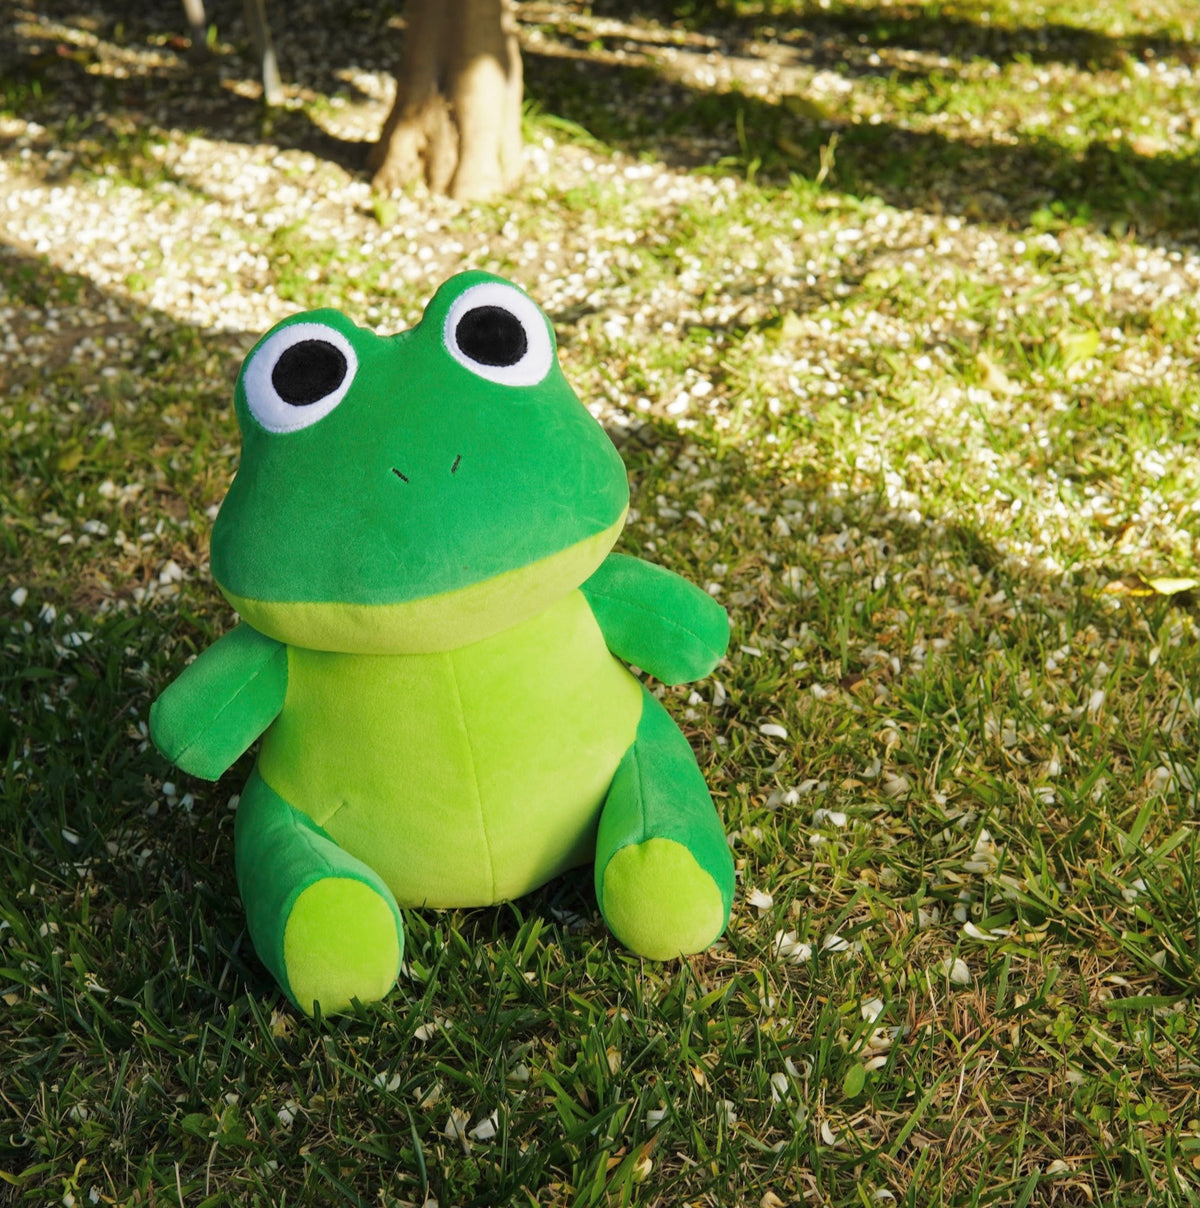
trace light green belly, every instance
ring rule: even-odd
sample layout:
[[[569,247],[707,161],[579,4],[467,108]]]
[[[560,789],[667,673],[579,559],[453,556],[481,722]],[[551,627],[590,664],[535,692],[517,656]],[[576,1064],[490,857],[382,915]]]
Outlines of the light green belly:
[[[574,592],[541,615],[485,641],[444,653],[417,655],[352,655],[289,648],[287,698],[280,716],[264,737],[258,764],[266,783],[322,826],[344,849],[368,863],[385,879],[402,905],[465,906],[488,904],[524,894],[564,870],[591,859],[599,808],[617,765],[634,739],[642,708],[640,685],[610,653],[582,594]]]

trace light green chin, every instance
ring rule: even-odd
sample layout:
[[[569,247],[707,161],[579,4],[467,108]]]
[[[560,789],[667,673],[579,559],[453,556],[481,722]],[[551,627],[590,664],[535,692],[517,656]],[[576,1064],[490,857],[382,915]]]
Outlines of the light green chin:
[[[551,556],[456,591],[396,604],[365,604],[322,602],[275,602],[251,599],[220,589],[243,620],[257,630],[281,642],[302,648],[356,654],[427,654],[455,649],[483,640],[539,614],[558,599],[582,585],[601,564],[614,545],[625,523],[625,510],[612,526]]]

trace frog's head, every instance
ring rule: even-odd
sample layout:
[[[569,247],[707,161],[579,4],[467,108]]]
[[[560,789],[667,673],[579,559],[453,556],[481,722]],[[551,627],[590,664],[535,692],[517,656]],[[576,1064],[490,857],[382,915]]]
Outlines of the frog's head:
[[[554,334],[545,316],[522,290],[494,276],[470,271],[440,287],[416,328],[381,338],[326,309],[283,320],[254,347],[244,364],[236,388],[236,409],[243,436],[242,462],[213,529],[212,566],[217,583],[238,612],[257,629],[293,645],[350,652],[422,652],[462,646],[529,618],[581,584],[604,559],[620,532],[629,501],[624,464],[601,427],[581,404],[557,364]]]

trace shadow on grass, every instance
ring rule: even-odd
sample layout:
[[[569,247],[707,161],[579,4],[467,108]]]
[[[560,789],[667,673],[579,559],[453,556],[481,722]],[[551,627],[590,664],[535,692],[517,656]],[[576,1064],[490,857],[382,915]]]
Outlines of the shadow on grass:
[[[241,20],[241,5],[208,5],[209,15],[222,43],[233,42],[233,50],[218,48],[200,63],[189,60],[182,6],[151,6],[127,1],[89,7],[53,1],[38,6],[38,22],[17,22],[0,44],[0,106],[27,118],[50,114],[59,125],[38,143],[40,150],[72,151],[82,170],[103,172],[109,164],[120,170],[133,162],[156,178],[166,175],[160,165],[149,164],[143,152],[156,129],[227,138],[250,144],[269,142],[311,153],[352,173],[364,172],[369,143],[337,137],[323,128],[304,108],[265,108],[257,96],[259,81]],[[395,10],[389,4],[334,13],[326,6],[301,4],[273,31],[285,76],[308,94],[306,100],[339,96],[350,102],[364,99],[360,90],[343,76],[346,68],[388,71],[399,58],[399,33],[385,29]],[[60,96],[80,99],[64,123],[55,101]],[[0,139],[0,150],[13,154],[13,139]],[[174,62],[160,55],[163,49],[176,55]]]
[[[61,271],[42,259],[0,245],[0,291],[17,314],[11,321],[18,340],[38,333],[37,315],[49,308],[60,315],[61,339],[39,346],[40,363],[23,368],[14,357],[4,383],[9,397],[34,388],[54,418],[52,447],[40,449],[27,434],[8,443],[0,470],[0,496],[5,512],[3,595],[23,585],[35,600],[55,605],[57,621],[41,620],[33,602],[11,614],[7,655],[0,670],[0,756],[18,764],[0,796],[0,907],[48,924],[63,910],[70,917],[87,908],[89,921],[76,938],[87,954],[86,966],[114,995],[140,1002],[174,988],[165,1019],[227,1003],[246,988],[269,995],[272,984],[248,947],[233,876],[231,799],[250,772],[248,756],[212,787],[174,773],[138,733],[154,697],[230,618],[212,583],[201,582],[161,602],[135,605],[108,560],[106,542],[59,556],[54,535],[39,531],[39,516],[87,512],[115,529],[137,527],[137,515],[98,498],[102,482],[153,482],[155,466],[174,457],[156,436],[95,448],[65,475],[57,458],[62,448],[86,443],[97,422],[111,416],[123,432],[134,424],[155,433],[153,414],[127,420],[102,394],[91,395],[71,352],[83,330],[100,345],[118,333],[137,332],[165,355],[133,364],[110,355],[81,372],[99,379],[107,367],[128,376],[197,379],[215,355],[220,366],[208,379],[233,382],[245,334],[224,332],[216,345],[210,333],[104,291],[86,277]],[[654,492],[662,448],[681,450],[686,440],[668,422],[651,419],[636,429],[610,431],[629,467],[634,499]],[[569,873],[531,896],[520,909],[554,917],[586,916],[594,910],[590,871]],[[735,463],[717,507],[739,510],[745,497],[771,497],[796,488],[732,454]],[[462,914],[462,924],[472,935],[507,935],[518,925],[511,912],[475,911]],[[187,482],[154,485],[152,506],[187,514]],[[190,808],[164,802],[157,786],[165,778],[196,797]],[[231,414],[199,438],[210,445],[237,439]],[[229,407],[215,392],[193,398],[194,409],[214,416]],[[91,884],[104,887],[96,903],[85,908],[77,890],[83,870]],[[82,328],[71,309],[108,315],[103,326]],[[163,424],[163,436],[174,443],[188,438],[188,432]],[[91,634],[76,646],[65,640],[66,626]],[[106,594],[126,604],[114,613],[98,609]],[[813,525],[833,524],[826,500]],[[600,932],[588,925],[580,942],[594,942]],[[30,883],[41,887],[33,899],[23,895]],[[703,570],[678,566],[695,579]],[[61,400],[84,400],[69,410]]]
[[[603,1183],[620,1140],[603,1131],[623,1111],[636,1122],[666,1099],[687,1137],[712,1100],[693,1076],[705,1051],[719,1056],[709,1073],[717,1087],[736,1084],[743,1113],[770,1090],[749,1081],[761,1062],[814,1061],[814,1086],[843,1085],[831,1038],[844,1021],[845,982],[820,951],[802,968],[778,961],[765,941],[731,934],[729,951],[654,971],[618,954],[595,919],[587,869],[566,876],[515,904],[490,910],[408,912],[410,977],[377,1008],[315,1028],[293,1015],[250,949],[235,892],[230,801],[250,769],[247,756],[215,786],[185,780],[148,748],[138,728],[153,698],[229,616],[211,588],[197,583],[172,600],[103,618],[71,603],[69,577],[41,594],[92,634],[76,645],[29,607],[6,621],[0,673],[0,894],[5,1088],[0,1100],[0,1163],[29,1203],[42,1187],[56,1203],[84,1165],[150,1204],[160,1188],[181,1201],[365,1203],[349,1186],[398,1188],[416,1203],[431,1189],[447,1203],[500,1205],[549,1180]],[[952,546],[1026,605],[1020,638],[1036,646],[1037,601],[1056,592],[1033,571],[1008,580],[995,547],[971,529],[897,523],[879,497],[833,498],[733,448],[713,486],[710,514],[748,527],[731,583],[745,580],[749,601],[734,607],[735,645],[810,626],[823,656],[838,657],[838,625],[857,596],[786,597],[763,553],[770,516],[746,520],[748,503],[790,496],[805,503],[805,522],[816,534],[839,535],[849,524],[888,538],[889,585],[862,590],[866,628],[880,608],[938,608],[938,595],[953,585],[929,572],[932,550]],[[754,659],[723,669],[729,704],[715,724],[728,745],[718,752],[705,734],[697,744],[729,826],[782,827],[792,842],[761,857],[743,840],[748,867],[801,852],[808,818],[785,819],[761,803],[775,770],[754,723],[765,698]],[[58,549],[34,524],[44,506],[80,510],[106,475],[141,475],[142,453],[117,446],[80,464],[67,489],[54,465],[9,445],[0,484],[6,517],[3,595],[41,574]],[[213,349],[207,334],[14,251],[0,251],[0,285],[15,310],[102,310],[160,342],[198,380]],[[780,1149],[767,1152],[752,1132],[730,1129],[720,1160],[783,1170],[823,1162],[824,1178],[861,1187],[855,1153],[833,1162],[809,1130],[786,1125]],[[835,780],[852,772],[874,718],[847,695],[838,730],[802,714],[790,748]],[[653,418],[633,433],[617,432],[639,506],[646,511],[689,441],[669,422]],[[912,683],[895,691],[919,726],[907,756],[927,768],[955,741],[953,685]],[[917,893],[944,856],[943,819],[916,795],[891,806],[905,823],[908,867],[893,885],[896,898]],[[471,1160],[443,1142],[449,1106],[490,1107],[499,1093],[513,1139]],[[799,1026],[779,1040],[759,1027],[764,987],[786,985]],[[859,891],[849,907],[803,899],[816,927],[855,932]],[[664,536],[654,558],[698,578],[697,550]],[[69,363],[65,347],[18,385],[54,392]],[[889,1111],[905,1119],[920,1088],[900,1079],[877,1093]],[[97,415],[88,403],[51,426],[57,440],[83,435]],[[898,585],[918,571],[932,600],[914,607]],[[997,779],[989,809],[1002,817],[1019,789]],[[729,1177],[713,1160],[688,1198]],[[232,378],[237,354],[221,344],[219,378]],[[808,894],[804,875],[781,879],[782,892]],[[621,1082],[607,1046],[623,1044]],[[1058,590],[1056,603],[1086,611],[1087,605]],[[1060,642],[1057,616],[1048,619],[1045,641]],[[234,435],[209,430],[207,452]],[[177,781],[174,803],[160,789],[164,777]],[[418,1042],[417,1025],[447,1020]],[[150,373],[149,364],[118,364],[122,372]],[[228,406],[213,390],[200,404]]]
[[[685,168],[703,167],[785,181],[793,174],[814,180],[825,169],[826,187],[896,205],[1015,226],[1039,222],[1091,225],[1148,241],[1195,238],[1195,214],[1200,202],[1200,162],[1195,155],[1141,155],[1125,142],[1094,142],[1080,152],[1046,135],[1009,142],[956,138],[886,122],[875,125],[848,121],[835,102],[795,115],[785,105],[735,91],[722,92],[672,81],[656,67],[621,63],[581,43],[567,56],[538,44],[525,47],[527,94],[541,108],[581,127],[607,144]],[[55,92],[92,97],[88,108],[46,132],[36,149],[45,175],[68,171],[113,172],[137,182],[171,176],[147,151],[154,126],[303,149],[354,174],[363,173],[368,144],[336,137],[324,130],[305,108],[267,112],[231,84],[253,84],[252,62],[227,56],[206,68],[139,66],[124,78],[92,73],[91,53],[49,35],[14,37],[5,56],[10,110],[37,116]],[[1195,60],[1195,48],[1166,33],[1117,37],[1062,25],[1007,29],[914,8],[818,10],[749,18],[714,3],[684,10],[683,23],[740,36],[739,54],[758,55],[750,36],[772,39],[803,63],[847,76],[884,69],[866,65],[875,48],[898,46],[1002,61],[1020,56],[1055,58],[1090,66],[1150,55]],[[313,98],[356,95],[343,69],[394,70],[401,34],[388,27],[388,10],[357,11],[336,23],[320,6],[302,6],[278,33],[287,76]],[[42,13],[135,52],[179,36],[174,11],[119,4],[84,19],[60,0]],[[673,19],[670,7],[648,4],[638,11],[661,21]],[[580,38],[568,28],[563,45]],[[182,182],[202,194],[203,183]],[[20,155],[9,139],[3,150]]]
[[[756,172],[760,178],[786,180],[792,174],[815,180],[827,159],[831,167],[825,186],[859,197],[878,196],[891,205],[1022,227],[1041,216],[1130,232],[1143,239],[1194,238],[1200,193],[1200,157],[1168,155],[1142,156],[1125,143],[1092,143],[1080,154],[1047,136],[1007,142],[950,138],[936,131],[914,131],[892,123],[851,123],[832,105],[817,119],[794,116],[785,105],[736,91],[703,91],[669,80],[648,67],[582,61],[529,53],[526,68],[530,91],[547,109],[579,125],[604,142],[648,154],[680,168],[714,167],[727,158],[731,169]],[[612,100],[633,93],[640,97],[636,110]]]
[[[745,5],[736,0],[640,0],[632,5],[615,0],[595,0],[590,8],[593,15],[625,21],[647,20],[716,37],[730,47],[768,38],[797,46],[814,65],[858,71],[880,71],[864,62],[872,52],[887,48],[932,53],[944,58],[986,59],[999,64],[1022,60],[1038,63],[1062,63],[1089,69],[1124,65],[1129,59],[1174,59],[1194,65],[1198,56],[1196,45],[1165,29],[1138,34],[1113,34],[1055,20],[1029,25],[1009,24],[1005,20],[956,15],[953,5],[911,3],[907,4],[803,3]]]

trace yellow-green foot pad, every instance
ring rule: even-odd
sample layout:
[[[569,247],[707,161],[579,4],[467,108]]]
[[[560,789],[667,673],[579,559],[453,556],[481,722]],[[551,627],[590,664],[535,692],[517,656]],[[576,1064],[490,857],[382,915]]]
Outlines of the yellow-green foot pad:
[[[402,939],[390,904],[368,885],[353,878],[326,877],[305,888],[295,901],[286,924],[283,947],[287,978],[294,1001],[309,1015],[318,1001],[324,1015],[347,1010],[353,998],[365,1003],[381,999],[389,992],[398,975],[402,951]]]
[[[712,876],[701,867],[686,846],[672,840],[657,838],[617,850],[603,872],[601,909],[612,932],[629,950],[651,959],[664,960],[705,950],[721,933],[728,918],[721,894]]]

